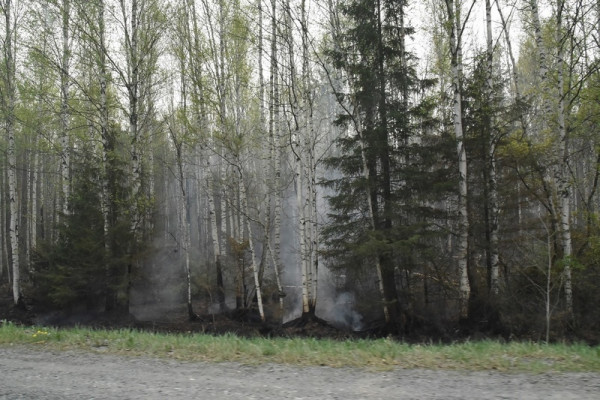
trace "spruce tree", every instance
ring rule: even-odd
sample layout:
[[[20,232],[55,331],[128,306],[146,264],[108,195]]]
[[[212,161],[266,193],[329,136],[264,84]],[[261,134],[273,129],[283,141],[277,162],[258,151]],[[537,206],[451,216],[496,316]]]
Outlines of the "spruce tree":
[[[401,270],[409,271],[417,268],[417,254],[426,254],[430,236],[436,232],[433,224],[439,211],[436,207],[436,200],[449,191],[447,169],[451,163],[443,161],[449,154],[441,144],[446,139],[446,135],[431,135],[434,119],[431,114],[434,102],[423,94],[433,82],[418,79],[415,70],[415,58],[405,47],[406,38],[413,33],[413,29],[405,24],[406,1],[390,0],[356,0],[344,2],[341,12],[347,20],[347,27],[329,54],[333,65],[340,71],[345,91],[335,90],[343,112],[337,119],[338,124],[348,127],[348,133],[338,140],[339,155],[328,159],[328,165],[341,176],[326,182],[335,192],[329,199],[331,210],[330,223],[324,231],[327,249],[326,254],[334,259],[337,266],[349,268],[364,267],[377,269],[385,318],[389,329],[397,332],[407,330],[405,323],[409,314],[411,299],[406,287],[399,286],[396,271]]]

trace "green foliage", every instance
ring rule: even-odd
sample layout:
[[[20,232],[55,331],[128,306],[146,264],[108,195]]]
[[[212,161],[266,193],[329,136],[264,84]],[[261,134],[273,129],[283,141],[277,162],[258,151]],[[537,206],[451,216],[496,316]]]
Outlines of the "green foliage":
[[[432,236],[440,232],[435,223],[444,212],[436,208],[435,202],[445,198],[453,191],[453,143],[449,136],[435,131],[440,122],[434,116],[433,111],[438,103],[432,98],[421,94],[436,81],[419,79],[415,71],[416,58],[401,45],[413,29],[408,24],[401,30],[399,16],[407,6],[406,2],[382,1],[380,11],[375,2],[363,0],[343,2],[341,10],[349,22],[338,44],[327,53],[333,65],[344,72],[350,90],[337,96],[355,111],[354,115],[340,114],[336,124],[349,127],[352,133],[337,140],[340,155],[329,158],[326,163],[334,172],[335,177],[322,182],[335,193],[328,198],[331,209],[329,216],[330,223],[323,229],[327,249],[323,253],[334,261],[335,267],[352,268],[363,265],[374,257],[387,256],[396,265],[405,262],[429,245]],[[365,177],[364,162],[369,170]],[[370,215],[372,206],[373,222]]]
[[[59,227],[59,236],[56,243],[42,242],[36,250],[34,270],[32,276],[36,289],[33,295],[41,302],[60,308],[74,307],[84,304],[90,308],[95,307],[103,296],[106,284],[104,225],[104,221],[100,206],[99,194],[101,190],[92,178],[98,171],[89,166],[81,167],[73,186],[73,191],[70,201],[70,214],[61,217],[62,222]]]
[[[57,239],[53,242],[41,241],[35,250],[33,258],[34,266],[31,276],[33,287],[31,295],[41,304],[63,309],[83,307],[90,309],[102,309],[108,296],[113,296],[117,304],[127,305],[128,289],[137,259],[144,254],[144,238],[139,238],[135,244],[131,228],[131,200],[128,189],[123,183],[127,182],[124,175],[125,167],[119,150],[109,153],[108,175],[110,202],[106,216],[108,217],[108,232],[105,232],[105,215],[102,210],[102,179],[97,179],[105,173],[92,162],[86,159],[76,161],[73,165],[73,169],[78,172],[73,177],[68,214],[60,216]]]

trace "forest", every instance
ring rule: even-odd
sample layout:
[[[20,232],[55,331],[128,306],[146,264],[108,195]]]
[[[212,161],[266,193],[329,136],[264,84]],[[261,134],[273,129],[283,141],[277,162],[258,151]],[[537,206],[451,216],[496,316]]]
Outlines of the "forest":
[[[0,0],[0,58],[0,293],[17,309],[132,316],[143,321],[178,315],[189,321],[238,312],[272,325],[316,318],[341,329],[397,336],[475,333],[550,341],[569,337],[595,342],[600,336],[600,217],[600,1],[593,0],[100,0]]]

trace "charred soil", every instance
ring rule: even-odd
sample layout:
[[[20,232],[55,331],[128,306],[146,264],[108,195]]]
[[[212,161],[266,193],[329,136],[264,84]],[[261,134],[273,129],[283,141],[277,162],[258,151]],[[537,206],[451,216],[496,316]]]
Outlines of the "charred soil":
[[[338,339],[352,339],[390,337],[409,343],[423,343],[427,342],[448,343],[465,340],[493,339],[503,341],[513,339],[537,340],[538,338],[525,335],[514,335],[486,329],[480,326],[460,324],[442,327],[415,319],[408,324],[405,332],[396,332],[378,320],[370,321],[362,331],[353,331],[348,328],[337,326],[313,314],[307,314],[291,320],[283,322],[274,318],[267,318],[266,322],[261,321],[257,311],[253,309],[240,309],[208,314],[201,314],[190,320],[187,308],[184,304],[141,304],[131,305],[129,313],[110,313],[80,309],[63,310],[49,309],[43,305],[28,302],[15,306],[8,290],[0,290],[0,319],[23,325],[62,327],[82,326],[98,329],[130,329],[161,333],[201,333],[214,335],[233,334],[242,337],[302,337]],[[587,340],[581,336],[572,336],[572,341],[584,341],[590,344],[597,344],[596,340]]]
[[[0,298],[0,320],[6,320],[21,325],[36,325],[60,327],[82,326],[99,329],[131,329],[161,333],[201,333],[218,335],[223,334],[233,334],[243,337],[306,337],[339,339],[364,337],[369,334],[362,332],[355,332],[335,327],[317,316],[305,316],[283,323],[275,321],[262,322],[257,312],[251,309],[232,310],[219,313],[198,315],[194,320],[190,320],[185,306],[177,306],[145,305],[142,310],[140,306],[132,306],[130,314],[100,312],[84,310],[57,310],[30,303],[14,306],[12,297],[4,293]],[[150,308],[154,311],[150,314],[145,311]]]

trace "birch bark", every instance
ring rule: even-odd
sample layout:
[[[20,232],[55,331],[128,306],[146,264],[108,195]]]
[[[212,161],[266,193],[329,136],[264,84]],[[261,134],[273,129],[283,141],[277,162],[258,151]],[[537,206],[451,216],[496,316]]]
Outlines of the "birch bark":
[[[194,313],[192,299],[192,285],[190,259],[190,249],[191,245],[190,234],[190,211],[188,206],[186,186],[186,178],[184,173],[182,155],[182,145],[181,141],[177,147],[178,179],[178,184],[180,193],[178,206],[180,222],[180,228],[182,244],[182,249],[184,256],[184,268],[186,276],[186,294],[188,317],[191,321],[197,319],[197,315]]]
[[[460,88],[462,64],[462,54],[461,35],[462,24],[460,16],[460,2],[456,0],[445,0],[448,13],[448,22],[449,26],[452,76],[452,84],[454,96],[453,101],[453,115],[455,136],[457,144],[458,164],[459,171],[458,228],[457,258],[459,279],[459,299],[460,317],[464,319],[468,318],[470,291],[470,286],[468,278],[468,220],[467,197],[468,192],[467,177],[467,158],[465,146],[462,119],[462,97]]]
[[[553,216],[559,214],[559,221],[564,265],[563,270],[565,300],[567,312],[572,315],[573,311],[571,265],[572,249],[570,212],[571,194],[571,189],[569,181],[569,140],[566,127],[566,122],[564,69],[563,16],[565,5],[564,0],[557,0],[555,9],[556,14],[555,39],[558,46],[556,56],[557,62],[558,96],[556,113],[558,135],[556,150],[557,160],[551,160],[560,204],[557,211],[555,204],[551,201]],[[548,52],[542,38],[542,31],[537,0],[530,0],[536,46],[539,60],[539,67],[542,85],[543,97],[543,104],[545,112],[542,126],[545,127],[554,114],[551,99],[548,62]]]
[[[61,162],[62,196],[61,200],[62,204],[62,215],[68,215],[69,210],[70,176],[70,152],[71,154],[69,135],[69,108],[70,64],[70,56],[71,52],[69,40],[70,36],[70,0],[63,0],[61,13],[62,21],[62,55],[60,75],[61,85],[61,109],[60,113],[61,133]]]
[[[4,193],[6,193],[5,182],[4,176],[6,171],[6,165],[3,164],[0,173],[0,189],[2,193],[0,196],[0,227],[6,227],[5,218],[5,204],[4,200],[5,196]],[[3,277],[5,265],[7,265],[10,263],[5,258],[7,255],[6,241],[7,243],[6,230],[4,229],[0,229],[0,278]],[[10,284],[10,273],[7,273],[9,280]]]
[[[217,218],[214,198],[214,194],[216,189],[214,183],[213,172],[211,168],[211,156],[207,155],[206,159],[207,191],[207,199],[209,211],[211,230],[211,237],[212,241],[215,267],[216,267],[219,305],[222,311],[225,307],[225,301],[221,260],[222,255],[218,229]]]
[[[499,294],[499,265],[498,242],[498,215],[496,157],[496,142],[493,131],[494,127],[494,119],[492,114],[489,118],[488,135],[489,133],[488,143],[489,181],[487,182],[489,193],[488,201],[490,214],[488,219],[489,229],[489,246],[490,292],[494,295]],[[491,0],[486,0],[486,33],[487,83],[486,92],[487,101],[491,104],[493,100],[493,40],[491,10]],[[492,111],[492,106],[488,108]]]
[[[183,253],[184,261],[184,270],[186,277],[186,298],[188,317],[190,321],[196,320],[198,317],[193,310],[192,295],[192,281],[190,259],[191,236],[190,217],[190,211],[188,203],[188,194],[186,189],[187,179],[184,167],[184,142],[177,132],[178,128],[174,123],[169,126],[169,131],[176,153],[177,182],[178,190],[177,212],[179,223],[180,243],[179,247]],[[184,108],[185,106],[185,92],[184,94]]]
[[[569,182],[569,139],[566,127],[566,122],[564,69],[565,65],[564,58],[564,42],[562,37],[563,29],[563,13],[565,6],[564,0],[557,0],[556,42],[558,45],[557,57],[558,93],[558,125],[559,135],[558,139],[560,162],[557,168],[557,175],[558,189],[560,197],[561,232],[562,236],[564,264],[563,274],[565,283],[564,289],[566,306],[567,311],[571,316],[573,313],[573,301],[571,267],[572,250],[570,209],[571,199],[571,186]]]
[[[309,299],[309,309],[312,314],[315,310],[317,298],[318,268],[317,241],[318,229],[316,215],[316,171],[315,148],[317,140],[313,117],[313,99],[312,76],[310,66],[309,10],[307,8],[306,0],[302,0],[301,5],[302,54],[302,77],[304,120],[304,139],[302,152],[305,154],[303,166],[306,182],[304,204],[304,221],[306,254],[305,258],[306,268],[308,272],[307,276]]]
[[[131,192],[130,196],[131,230],[133,232],[135,241],[140,222],[140,216],[138,204],[139,200],[138,197],[141,185],[141,171],[139,121],[140,97],[140,60],[144,56],[140,54],[139,41],[139,24],[141,16],[139,10],[138,0],[131,0],[130,7],[128,8],[125,0],[119,0],[122,17],[122,23],[124,31],[124,48],[126,64],[125,72],[119,70],[122,79],[127,93],[127,110],[131,160],[130,169],[131,173],[130,184]]]
[[[14,53],[13,8],[11,0],[6,0],[3,6],[5,21],[5,35],[4,46],[5,68],[5,80],[6,102],[5,127],[7,139],[8,182],[9,190],[9,205],[10,215],[9,230],[12,277],[13,300],[15,305],[21,303],[21,287],[19,251],[19,223],[17,189],[16,141],[15,138],[15,99],[16,95],[15,80],[15,62]]]
[[[100,85],[99,113],[100,129],[102,144],[102,186],[101,205],[104,223],[104,236],[106,280],[106,310],[111,311],[115,309],[117,305],[116,281],[115,272],[109,261],[112,256],[112,251],[113,247],[111,242],[110,231],[112,227],[113,207],[112,190],[112,176],[114,173],[111,159],[114,151],[114,138],[109,126],[108,93],[108,88],[109,74],[107,66],[105,16],[105,0],[97,0],[98,14],[98,42],[96,50],[97,63]]]
[[[269,129],[272,135],[272,141],[271,148],[274,172],[273,193],[274,193],[273,242],[272,260],[279,292],[280,306],[282,312],[284,305],[283,300],[284,294],[280,277],[281,227],[282,202],[281,195],[281,147],[282,149],[280,126],[280,112],[279,67],[277,33],[278,28],[277,19],[277,4],[276,0],[271,0],[271,37],[270,82],[270,125]]]
[[[258,268],[256,264],[256,258],[250,213],[248,202],[246,184],[243,171],[241,165],[238,165],[240,199],[240,201],[244,216],[243,216],[248,234],[248,244],[250,252],[251,262],[251,267],[253,275],[259,313],[261,319],[264,323],[265,319],[262,296],[261,285]]]
[[[0,278],[2,278],[6,267],[7,282],[10,286],[12,284],[11,280],[10,261],[7,244],[8,240],[6,228],[0,229]],[[7,193],[5,176],[6,172],[6,164],[3,164],[0,173],[0,189],[2,190],[2,194],[0,197],[0,218],[0,226],[5,227],[7,226],[6,221],[6,197],[5,193]]]

